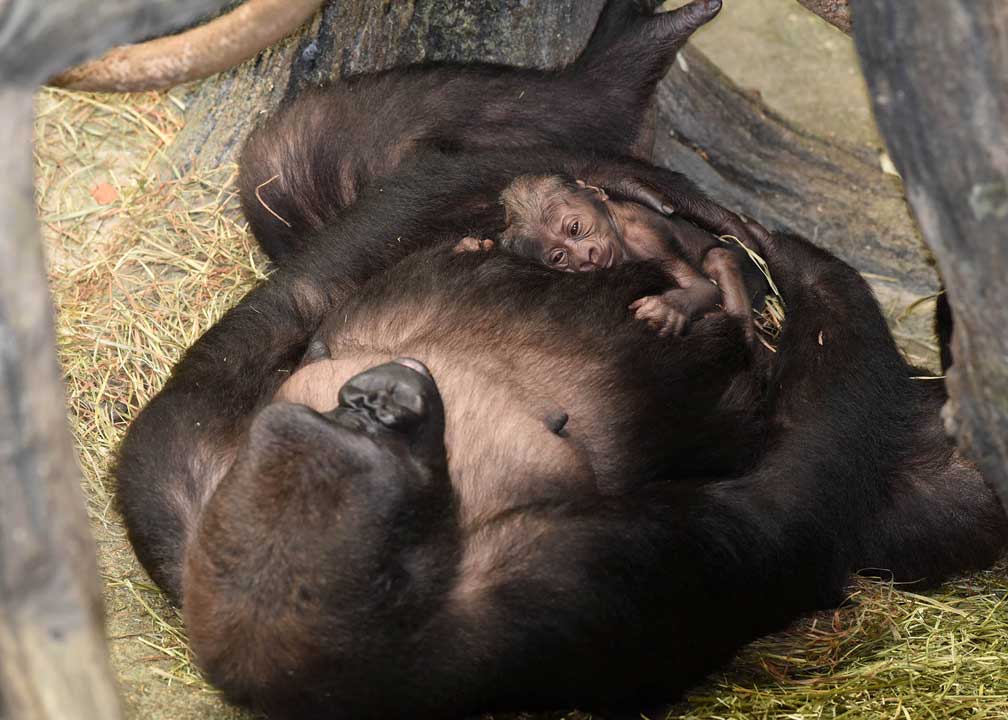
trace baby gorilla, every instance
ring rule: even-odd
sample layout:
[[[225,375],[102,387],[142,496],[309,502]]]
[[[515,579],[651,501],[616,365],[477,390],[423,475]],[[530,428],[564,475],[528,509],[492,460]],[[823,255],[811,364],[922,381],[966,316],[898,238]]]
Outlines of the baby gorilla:
[[[584,272],[617,266],[629,261],[657,261],[668,279],[677,287],[658,294],[640,298],[630,305],[637,319],[644,320],[661,335],[681,334],[691,320],[715,309],[720,302],[728,314],[739,317],[751,338],[753,331],[752,312],[753,296],[746,287],[739,250],[733,250],[681,218],[663,216],[636,202],[611,200],[604,190],[569,177],[558,175],[525,175],[517,178],[501,192],[507,225],[500,242],[502,249],[537,260],[554,269],[569,272]],[[466,237],[456,247],[457,251],[488,250],[493,246],[492,241]]]

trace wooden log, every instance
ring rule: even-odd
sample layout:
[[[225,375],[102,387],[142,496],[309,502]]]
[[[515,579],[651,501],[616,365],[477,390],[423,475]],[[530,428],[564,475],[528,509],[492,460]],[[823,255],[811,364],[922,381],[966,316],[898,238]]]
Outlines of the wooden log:
[[[853,0],[855,41],[869,86],[875,114],[895,165],[905,180],[908,197],[943,277],[954,316],[953,365],[946,378],[951,398],[945,414],[961,445],[976,462],[1008,508],[1008,266],[1008,16],[1005,0],[922,0],[896,3],[889,0]]]
[[[286,36],[315,14],[323,0],[248,0],[232,11],[207,23],[178,34],[155,39],[140,44],[117,47],[98,58],[67,70],[49,81],[50,85],[79,90],[110,92],[131,92],[167,89],[221,72],[249,59]]]
[[[896,279],[904,295],[924,296],[937,290],[937,280],[911,218],[899,179],[884,173],[874,152],[834,144],[806,130],[798,129],[766,107],[757,97],[740,89],[698,50],[688,47],[658,89],[658,126],[654,160],[688,175],[718,201],[775,228],[796,231],[833,252],[863,272]]]
[[[39,2],[35,0],[3,0],[0,4],[0,76],[3,83],[35,86],[71,66],[92,58],[112,47],[145,37],[157,36],[194,18],[218,9],[225,4],[225,0],[61,0],[57,2]]]
[[[0,715],[15,720],[116,720],[121,714],[104,643],[101,601],[93,543],[87,523],[73,441],[67,422],[62,372],[56,357],[54,326],[34,208],[32,139],[34,86],[55,72],[106,49],[182,21],[219,4],[218,0],[85,0],[39,3],[33,0],[0,1],[0,133],[0,253],[4,261],[4,278],[0,286]]]
[[[75,452],[67,423],[62,374],[56,359],[52,311],[46,285],[43,256],[36,225],[31,179],[32,89],[0,89],[0,137],[6,139],[0,157],[0,255],[5,261],[4,281],[0,284],[0,555],[0,692],[10,718],[118,718],[118,700],[105,654],[100,594],[92,539],[87,524]]]

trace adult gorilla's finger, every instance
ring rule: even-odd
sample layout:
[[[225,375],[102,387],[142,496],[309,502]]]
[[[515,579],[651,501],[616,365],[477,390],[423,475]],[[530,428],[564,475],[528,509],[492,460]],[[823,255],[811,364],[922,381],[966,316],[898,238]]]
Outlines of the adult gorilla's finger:
[[[769,232],[766,228],[759,223],[749,218],[742,218],[743,224],[748,237],[752,239],[762,254],[768,254],[773,253],[776,249],[776,244],[773,234]]]
[[[660,31],[661,35],[681,45],[699,28],[708,22],[717,15],[722,6],[722,0],[694,0],[693,2],[674,10],[656,15],[654,22],[660,23]]]
[[[702,228],[721,237],[729,236],[734,237],[752,250],[761,254],[766,251],[764,244],[770,237],[769,233],[760,225],[754,221],[745,219],[716,203],[701,196],[697,196],[674,198],[675,208],[679,214]]]
[[[659,214],[669,215],[673,214],[675,208],[669,206],[663,194],[640,179],[632,178],[627,178],[612,184],[611,189],[625,199],[641,205]]]

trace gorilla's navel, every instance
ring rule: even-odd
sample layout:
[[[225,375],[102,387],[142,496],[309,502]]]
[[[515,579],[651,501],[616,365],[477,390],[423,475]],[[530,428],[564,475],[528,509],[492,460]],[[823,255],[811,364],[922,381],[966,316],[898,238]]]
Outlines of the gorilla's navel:
[[[315,338],[310,342],[302,359],[300,364],[302,367],[323,359],[331,359],[331,353],[327,344],[322,340]]]
[[[564,436],[564,429],[569,419],[568,413],[561,410],[556,410],[547,414],[544,419],[544,423],[550,431],[559,436]]]

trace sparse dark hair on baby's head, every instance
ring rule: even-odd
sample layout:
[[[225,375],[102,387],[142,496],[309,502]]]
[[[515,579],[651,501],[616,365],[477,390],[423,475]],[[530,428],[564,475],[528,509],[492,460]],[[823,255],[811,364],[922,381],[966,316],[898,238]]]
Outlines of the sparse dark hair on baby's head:
[[[503,250],[527,257],[538,257],[541,244],[541,229],[545,221],[546,213],[554,197],[561,193],[577,192],[581,189],[574,178],[563,174],[539,175],[519,175],[502,191],[500,199],[504,206],[506,227],[500,238],[500,246]]]

